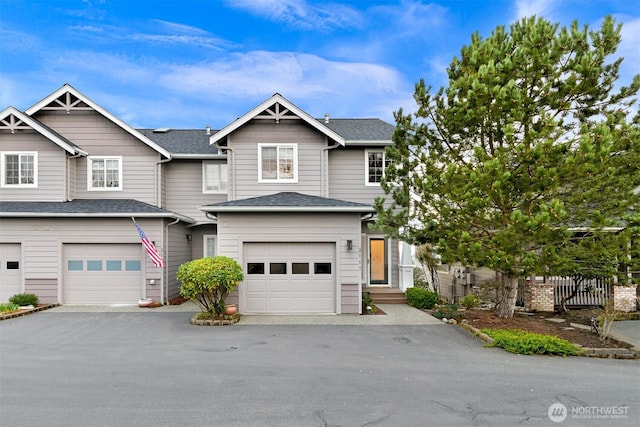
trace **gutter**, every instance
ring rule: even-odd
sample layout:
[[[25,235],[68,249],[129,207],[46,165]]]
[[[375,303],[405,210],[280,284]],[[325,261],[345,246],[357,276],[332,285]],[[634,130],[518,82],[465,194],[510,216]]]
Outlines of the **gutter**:
[[[171,218],[191,224],[195,223],[196,221],[189,217],[173,213],[172,214],[162,213],[146,213],[140,212],[130,213],[101,213],[97,212],[87,213],[76,212],[70,213],[65,213],[59,212],[55,213],[43,212],[0,212],[0,217],[7,218],[25,218],[29,217],[38,218],[66,218],[70,217],[77,218],[129,218],[133,217],[154,218]]]

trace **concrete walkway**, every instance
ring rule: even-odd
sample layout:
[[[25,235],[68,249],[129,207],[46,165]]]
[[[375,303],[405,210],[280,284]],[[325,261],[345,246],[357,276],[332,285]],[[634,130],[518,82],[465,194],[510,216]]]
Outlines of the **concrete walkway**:
[[[350,314],[334,315],[330,314],[322,315],[243,315],[238,325],[373,325],[443,325],[441,321],[422,311],[404,304],[377,304],[386,315],[365,315]],[[190,301],[180,305],[167,305],[155,308],[141,308],[136,305],[62,305],[48,310],[48,312],[66,313],[73,312],[138,312],[142,313],[163,312],[191,312],[195,313],[200,310]]]

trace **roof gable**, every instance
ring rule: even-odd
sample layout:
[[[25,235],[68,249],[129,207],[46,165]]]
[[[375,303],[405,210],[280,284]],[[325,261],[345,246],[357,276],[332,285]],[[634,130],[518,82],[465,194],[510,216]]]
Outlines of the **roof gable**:
[[[341,145],[345,146],[345,139],[340,135],[324,125],[304,111],[296,106],[279,94],[277,93],[265,101],[231,123],[210,137],[210,144],[215,144],[221,141],[230,134],[244,125],[253,119],[272,120],[278,123],[282,120],[301,120]]]
[[[87,153],[74,144],[39,121],[20,111],[13,107],[8,107],[0,113],[0,130],[8,130],[13,134],[23,130],[32,129],[59,146],[70,154],[74,155],[78,154],[83,155],[87,155]]]
[[[30,117],[39,111],[65,111],[70,114],[73,111],[90,111],[92,110],[97,112],[160,154],[167,158],[171,158],[171,154],[165,149],[148,138],[94,102],[69,84],[65,84],[60,88],[25,111]]]

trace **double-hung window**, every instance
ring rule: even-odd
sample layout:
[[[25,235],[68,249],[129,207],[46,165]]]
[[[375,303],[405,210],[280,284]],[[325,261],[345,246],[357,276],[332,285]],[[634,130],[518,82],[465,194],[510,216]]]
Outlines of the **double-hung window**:
[[[1,161],[2,179],[1,183],[2,187],[37,187],[37,152],[1,152]]]
[[[113,157],[89,157],[87,172],[88,190],[115,191],[122,190],[122,156],[115,156]]]
[[[298,180],[297,144],[258,144],[258,182],[271,182],[296,183]]]
[[[203,193],[227,193],[228,189],[228,168],[227,164],[208,162],[203,162]]]
[[[385,152],[384,150],[365,150],[365,157],[366,164],[365,173],[365,185],[379,185],[384,174],[384,171],[388,163]]]

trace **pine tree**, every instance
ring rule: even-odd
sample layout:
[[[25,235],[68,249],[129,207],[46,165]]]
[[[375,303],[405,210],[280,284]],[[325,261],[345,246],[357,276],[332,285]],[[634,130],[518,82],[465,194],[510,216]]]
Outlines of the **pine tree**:
[[[627,214],[639,213],[640,163],[640,117],[634,104],[640,85],[640,76],[635,76],[629,86],[616,87],[622,58],[610,61],[620,42],[620,26],[607,16],[598,32],[574,22],[568,29],[541,18],[530,17],[514,23],[508,30],[499,25],[486,40],[476,33],[448,67],[449,84],[434,93],[422,79],[416,86],[414,97],[418,107],[414,114],[395,113],[396,125],[392,146],[387,148],[388,165],[382,185],[388,197],[376,200],[377,217],[376,228],[415,243],[427,242],[436,246],[444,261],[490,268],[502,274],[505,291],[495,310],[500,317],[512,317],[519,280],[549,271],[550,266],[566,266],[572,254],[562,249],[575,237],[574,228],[598,231],[623,226]]]

